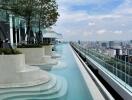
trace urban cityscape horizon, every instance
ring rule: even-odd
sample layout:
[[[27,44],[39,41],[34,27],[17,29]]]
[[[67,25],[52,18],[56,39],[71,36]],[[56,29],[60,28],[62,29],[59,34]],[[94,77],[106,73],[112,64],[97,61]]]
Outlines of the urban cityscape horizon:
[[[132,0],[0,0],[0,100],[132,100]]]

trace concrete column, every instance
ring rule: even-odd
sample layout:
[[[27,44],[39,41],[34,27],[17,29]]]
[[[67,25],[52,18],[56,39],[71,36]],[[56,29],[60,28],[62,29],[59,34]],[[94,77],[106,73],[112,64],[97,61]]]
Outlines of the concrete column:
[[[17,47],[17,30],[15,26],[15,39],[16,39],[16,43],[15,43]],[[17,19],[15,18],[15,24],[17,24]],[[16,26],[16,25],[15,25]]]
[[[13,45],[13,20],[12,19],[13,15],[11,13],[9,16],[10,28],[10,41],[12,47]]]
[[[17,47],[17,32],[15,32],[16,43],[15,43]]]
[[[21,38],[20,27],[20,23],[21,21],[19,17],[19,44],[21,42]]]
[[[32,34],[34,34],[34,38],[35,37],[35,33],[36,31]],[[34,39],[34,44],[35,42],[35,38]]]
[[[26,23],[25,25],[25,35],[27,30],[27,28]],[[26,35],[25,40],[26,43],[27,41],[27,35]]]

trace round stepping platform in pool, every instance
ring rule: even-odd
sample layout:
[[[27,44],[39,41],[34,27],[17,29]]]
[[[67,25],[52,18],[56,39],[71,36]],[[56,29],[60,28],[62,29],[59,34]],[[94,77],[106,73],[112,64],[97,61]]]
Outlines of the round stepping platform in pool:
[[[45,65],[56,65],[58,62],[58,60],[53,58],[50,57],[52,56],[43,56],[40,62],[39,63],[29,64],[30,65],[37,66],[35,65],[39,66],[38,65],[40,66]]]
[[[58,69],[66,68],[66,63],[62,61],[58,61],[58,64],[56,65],[44,65],[40,66],[39,65],[40,69],[45,70]]]
[[[56,53],[57,52],[53,52],[52,56],[50,57],[55,58],[61,58],[61,55]]]
[[[67,66],[65,62],[61,61],[59,61],[58,64],[53,66],[52,69],[57,69],[66,68],[66,66]]]

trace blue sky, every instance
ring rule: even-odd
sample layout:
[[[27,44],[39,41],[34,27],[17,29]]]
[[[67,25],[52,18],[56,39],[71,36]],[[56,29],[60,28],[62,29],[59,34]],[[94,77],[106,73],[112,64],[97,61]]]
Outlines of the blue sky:
[[[67,40],[85,40],[89,41],[96,40],[128,40],[132,39],[132,0],[57,0],[59,6],[59,10],[60,16],[55,26],[53,27],[56,32],[63,34],[64,39]]]
[[[80,5],[76,5],[75,3],[75,5],[71,5],[70,8],[72,11],[80,11],[84,10],[88,12],[86,13],[95,14],[105,14],[109,13],[120,5],[124,0],[107,0],[106,2],[98,4],[99,3],[88,3],[88,2],[84,4]]]

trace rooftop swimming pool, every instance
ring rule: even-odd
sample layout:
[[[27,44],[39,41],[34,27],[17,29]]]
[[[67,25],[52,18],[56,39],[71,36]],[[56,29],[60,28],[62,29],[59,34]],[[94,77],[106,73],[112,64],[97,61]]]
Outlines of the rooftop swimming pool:
[[[49,73],[51,73],[52,79],[47,83],[34,86],[19,88],[12,88],[0,89],[0,100],[93,100],[93,99],[89,90],[87,87],[82,75],[80,71],[72,53],[71,48],[69,44],[63,44],[61,45],[57,45],[56,47],[57,51],[56,52],[61,55],[61,58],[58,58],[60,64],[53,66],[53,67],[50,71],[49,69]],[[45,67],[43,66],[39,67],[42,69]]]
[[[51,70],[51,73],[53,73],[57,75],[62,76],[68,81],[68,91],[67,95],[66,100],[92,100],[92,97],[89,90],[88,89],[86,85],[82,75],[75,60],[71,50],[71,48],[69,44],[62,44],[64,45],[59,45],[56,47],[57,51],[57,53],[61,55],[62,56],[60,60],[62,62],[63,62],[65,67],[63,68],[64,67],[60,66],[61,69],[57,69],[59,68]]]

